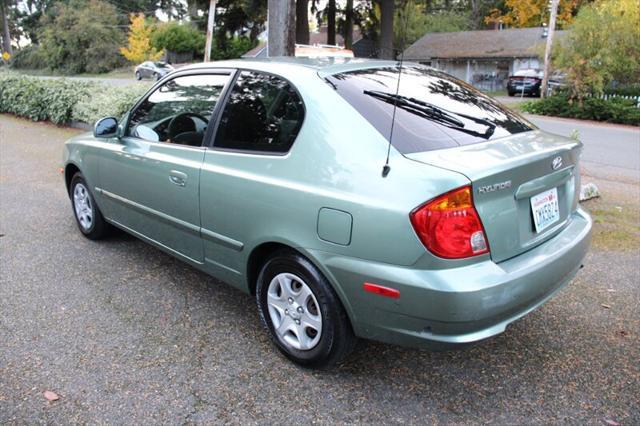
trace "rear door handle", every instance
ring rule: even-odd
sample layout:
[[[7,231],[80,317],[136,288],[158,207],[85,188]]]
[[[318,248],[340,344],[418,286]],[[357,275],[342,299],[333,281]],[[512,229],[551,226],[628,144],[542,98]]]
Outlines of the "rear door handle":
[[[188,180],[188,175],[182,172],[175,170],[171,170],[170,173],[169,178],[171,182],[177,185],[182,187],[186,186],[187,178]]]

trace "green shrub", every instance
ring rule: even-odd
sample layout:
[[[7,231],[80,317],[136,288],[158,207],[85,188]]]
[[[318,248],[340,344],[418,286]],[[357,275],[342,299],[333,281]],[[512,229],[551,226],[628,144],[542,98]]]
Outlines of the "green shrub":
[[[56,124],[64,124],[73,121],[78,121],[93,124],[97,119],[107,116],[121,117],[148,88],[150,84],[139,84],[114,88],[98,83],[64,79],[45,79],[23,76],[11,73],[0,73],[0,112],[10,113],[37,121],[50,121]]]
[[[236,37],[225,40],[224,46],[218,39],[214,40],[214,46],[212,49],[211,56],[212,60],[234,59],[239,58],[258,44],[253,42],[247,37]]]
[[[610,122],[615,123],[635,125],[640,125],[640,108],[637,108],[635,100],[620,98],[616,97],[605,100],[597,97],[586,97],[581,104],[576,100],[572,99],[566,94],[559,94],[537,101],[532,101],[524,103],[520,107],[523,111],[535,114]]]
[[[91,124],[95,123],[98,119],[109,116],[119,118],[130,109],[133,105],[150,87],[151,83],[147,84],[137,84],[128,86],[114,87],[103,87],[91,96],[81,100],[73,107],[73,120]]]
[[[57,124],[68,123],[72,118],[72,111],[74,106],[81,99],[89,96],[96,84],[94,83],[73,81],[62,79],[41,79],[10,74],[0,75],[0,112],[6,112],[28,118],[35,121],[42,121],[47,120]]]
[[[204,50],[205,42],[205,35],[195,27],[189,24],[183,24],[173,21],[161,25],[154,31],[151,37],[151,44],[154,49],[159,50],[166,49],[164,50],[180,53],[200,52]]]
[[[107,2],[96,0],[71,0],[66,2],[56,2],[39,21],[40,29],[39,40],[41,53],[48,68],[67,74],[90,73],[104,73],[123,65],[125,61],[118,50],[125,42],[126,38],[124,32],[118,27],[122,22],[115,7]]]
[[[46,67],[45,59],[38,45],[31,44],[15,52],[11,62],[11,67],[19,69],[42,69]]]

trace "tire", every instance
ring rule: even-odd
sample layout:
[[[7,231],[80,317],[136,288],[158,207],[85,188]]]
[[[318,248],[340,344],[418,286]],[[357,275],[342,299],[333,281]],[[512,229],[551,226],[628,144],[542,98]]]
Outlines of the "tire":
[[[96,240],[103,238],[108,234],[109,226],[103,217],[95,202],[94,198],[89,189],[88,185],[79,171],[73,177],[70,185],[69,194],[75,219],[79,229],[82,234],[89,239]]]
[[[348,317],[339,299],[328,281],[316,267],[304,257],[293,251],[286,250],[277,252],[264,264],[258,277],[256,289],[256,300],[263,325],[267,328],[274,344],[285,356],[295,363],[304,367],[320,369],[330,367],[342,361],[352,350],[356,342]],[[289,330],[278,334],[274,321]],[[289,308],[289,314],[282,312]]]
[[[509,97],[512,97],[516,94],[513,92],[509,91],[508,94]]]
[[[154,72],[153,76],[156,81],[158,81],[162,78],[161,77],[158,73]]]
[[[136,80],[140,81],[142,78],[141,74],[138,70],[137,72],[136,70],[135,75]]]

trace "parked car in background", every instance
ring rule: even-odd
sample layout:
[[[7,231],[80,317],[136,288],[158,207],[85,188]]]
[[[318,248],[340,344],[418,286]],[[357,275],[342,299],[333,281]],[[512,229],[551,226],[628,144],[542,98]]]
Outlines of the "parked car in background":
[[[139,65],[135,69],[135,76],[138,81],[144,78],[152,78],[155,80],[159,80],[174,69],[173,67],[165,62],[157,61],[146,61]]]
[[[538,69],[526,69],[517,71],[513,75],[508,78],[507,91],[509,96],[522,95],[529,95],[539,97],[540,95],[541,86],[543,75],[543,71]]]
[[[393,61],[286,59],[206,62],[182,68],[159,82],[118,122],[113,116],[97,121],[93,132],[68,140],[64,149],[64,178],[78,228],[88,239],[104,238],[111,225],[120,228],[228,284],[253,295],[262,321],[276,347],[290,359],[304,366],[322,367],[341,361],[353,348],[356,336],[417,347],[478,341],[503,332],[509,324],[541,305],[569,282],[580,268],[591,238],[591,218],[579,207],[581,142],[544,132],[471,86],[440,71],[417,64],[406,64],[401,68]]]

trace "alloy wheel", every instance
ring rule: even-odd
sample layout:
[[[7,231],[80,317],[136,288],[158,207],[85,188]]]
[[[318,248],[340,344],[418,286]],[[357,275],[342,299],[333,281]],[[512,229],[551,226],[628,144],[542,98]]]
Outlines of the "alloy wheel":
[[[82,228],[86,231],[90,230],[93,224],[93,208],[91,199],[88,190],[82,183],[79,183],[74,186],[73,199],[74,208],[78,221]]]

